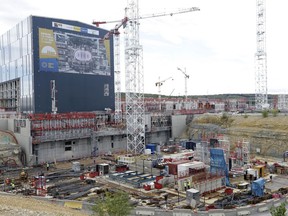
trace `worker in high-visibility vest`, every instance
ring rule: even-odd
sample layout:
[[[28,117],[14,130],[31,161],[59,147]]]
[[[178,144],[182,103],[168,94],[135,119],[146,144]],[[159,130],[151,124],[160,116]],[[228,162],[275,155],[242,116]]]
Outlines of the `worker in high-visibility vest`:
[[[187,183],[187,188],[190,189],[191,188],[191,184],[189,180]]]
[[[184,189],[186,192],[187,188],[187,183],[188,182],[184,181]]]
[[[11,185],[12,190],[16,189],[15,188],[15,185],[13,181],[12,181],[10,185]]]

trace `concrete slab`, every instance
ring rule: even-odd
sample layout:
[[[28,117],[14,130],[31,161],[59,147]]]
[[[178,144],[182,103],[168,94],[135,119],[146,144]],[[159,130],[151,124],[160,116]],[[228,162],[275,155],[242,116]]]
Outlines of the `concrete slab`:
[[[273,176],[272,181],[270,181],[265,184],[265,188],[270,191],[272,192],[276,192],[277,191],[281,188],[286,187],[288,179],[288,176],[280,175],[282,176],[278,175],[277,176]]]

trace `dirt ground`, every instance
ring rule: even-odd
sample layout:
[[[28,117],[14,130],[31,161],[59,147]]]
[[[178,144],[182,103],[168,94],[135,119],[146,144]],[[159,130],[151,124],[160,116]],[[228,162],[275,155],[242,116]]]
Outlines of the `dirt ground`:
[[[16,195],[6,195],[0,194],[0,215],[3,216],[59,216],[79,216],[92,215],[87,213],[86,212],[57,205],[49,202],[37,200],[33,198],[29,197],[25,197]]]
[[[14,216],[80,216],[91,215],[89,213],[75,209],[58,205],[47,201],[38,200],[32,197],[13,194],[9,195],[5,195],[4,193],[0,193],[0,216],[9,216],[13,215]],[[56,164],[56,167],[51,167],[50,172],[53,172],[59,170],[72,168],[72,162],[60,162]],[[90,158],[86,158],[78,161],[86,166],[92,164],[93,160]]]

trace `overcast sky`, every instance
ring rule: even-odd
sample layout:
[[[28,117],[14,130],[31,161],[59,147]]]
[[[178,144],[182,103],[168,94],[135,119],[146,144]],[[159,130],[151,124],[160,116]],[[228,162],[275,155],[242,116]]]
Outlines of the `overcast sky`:
[[[158,93],[158,88],[154,85],[158,81],[173,77],[174,80],[170,79],[164,82],[161,88],[161,94],[172,95],[184,95],[185,91],[184,75],[177,68],[186,69],[186,73],[190,76],[188,80],[188,95],[234,93],[255,93],[255,64],[254,57],[256,50],[256,0],[180,0],[176,1],[158,0],[139,0],[140,15],[167,12],[173,12],[183,8],[198,7],[201,11],[142,20],[140,26],[140,42],[143,46],[143,58],[145,82],[145,93]],[[0,0],[0,34],[5,32],[30,15],[68,19],[91,24],[93,20],[116,20],[124,18],[124,10],[127,4],[126,0],[84,0],[80,1],[72,0],[51,0],[47,1],[35,0]],[[266,29],[267,34],[266,41],[267,49],[268,93],[286,93],[288,89],[287,71],[288,67],[287,59],[288,41],[288,32],[286,22],[288,18],[287,10],[288,6],[288,0],[266,0]],[[115,24],[108,24],[101,27],[109,29],[113,28]],[[122,61],[123,75],[122,83],[124,83],[124,61]]]

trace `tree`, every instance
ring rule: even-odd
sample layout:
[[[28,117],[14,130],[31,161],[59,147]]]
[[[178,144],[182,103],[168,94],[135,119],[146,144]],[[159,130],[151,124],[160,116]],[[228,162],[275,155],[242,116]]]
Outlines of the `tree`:
[[[133,208],[129,201],[129,196],[128,194],[124,192],[119,191],[114,193],[110,192],[105,192],[105,195],[100,199],[96,200],[96,205],[92,208],[93,212],[100,216],[128,216]]]
[[[272,206],[270,209],[270,212],[272,216],[285,216],[286,214],[286,210],[285,203],[281,203],[281,205],[277,207]]]

